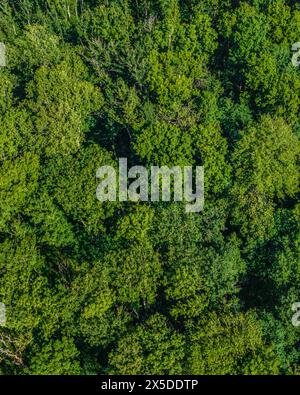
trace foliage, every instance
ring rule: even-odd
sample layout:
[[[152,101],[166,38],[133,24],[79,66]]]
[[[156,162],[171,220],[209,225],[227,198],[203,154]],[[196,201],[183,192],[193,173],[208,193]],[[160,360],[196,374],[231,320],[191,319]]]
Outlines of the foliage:
[[[6,304],[7,324],[0,328],[0,374],[291,374],[299,372],[300,352],[300,329],[293,326],[291,305],[300,297],[300,228],[299,175],[300,151],[299,136],[300,72],[291,63],[292,44],[300,40],[300,9],[296,1],[278,0],[225,1],[221,0],[184,1],[176,0],[2,0],[0,6],[0,41],[6,45],[7,66],[0,69],[0,302]],[[203,165],[205,169],[205,207],[201,213],[187,214],[182,203],[110,202],[100,203],[96,198],[96,171],[102,165],[117,167],[118,158],[126,156],[130,165]]]

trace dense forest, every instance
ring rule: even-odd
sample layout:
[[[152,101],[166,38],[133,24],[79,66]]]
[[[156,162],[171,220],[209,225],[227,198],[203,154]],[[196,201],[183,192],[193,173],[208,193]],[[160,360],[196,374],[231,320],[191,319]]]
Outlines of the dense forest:
[[[0,371],[2,375],[64,374],[300,374],[300,328],[292,324],[293,304],[300,301],[300,202],[299,198],[300,130],[300,68],[292,64],[292,45],[300,40],[300,3],[293,0],[0,0],[0,40],[6,47],[6,66],[0,68],[0,301],[5,304],[7,321],[0,329]],[[183,202],[101,202],[96,199],[96,170],[103,165],[117,166],[119,157],[127,157],[130,165],[205,166],[205,204],[202,212],[186,214]]]

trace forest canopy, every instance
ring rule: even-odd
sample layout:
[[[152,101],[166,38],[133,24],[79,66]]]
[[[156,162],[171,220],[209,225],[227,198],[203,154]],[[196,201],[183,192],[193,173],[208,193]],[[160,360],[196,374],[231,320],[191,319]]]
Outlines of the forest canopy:
[[[292,304],[300,301],[300,117],[300,69],[292,64],[292,45],[300,40],[300,6],[297,0],[13,0],[0,0],[0,42],[5,44],[6,65],[0,69],[0,302],[6,305],[6,326],[0,326],[0,374],[69,374],[298,374],[300,361],[300,328],[292,324]],[[117,166],[119,157],[127,157],[129,165],[203,166],[205,170],[205,206],[200,213],[187,213],[181,202],[101,202],[96,199],[96,170],[103,165]]]

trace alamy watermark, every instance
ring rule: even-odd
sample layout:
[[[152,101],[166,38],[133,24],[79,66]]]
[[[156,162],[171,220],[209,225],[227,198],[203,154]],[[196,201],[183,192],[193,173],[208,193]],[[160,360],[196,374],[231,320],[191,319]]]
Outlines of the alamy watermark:
[[[6,322],[6,307],[4,303],[0,303],[0,326],[5,326]]]
[[[292,63],[294,67],[299,67],[300,63],[300,59],[299,61],[300,55],[300,42],[297,42],[293,44],[292,49],[293,54],[292,59]]]
[[[144,166],[134,166],[128,169],[126,158],[120,158],[119,162],[118,177],[115,168],[111,166],[102,166],[97,170],[96,177],[100,182],[97,188],[96,193],[97,199],[102,202],[109,201],[131,201],[156,202],[160,201],[168,202],[173,201],[177,202],[182,201],[186,202],[186,212],[193,213],[203,211],[204,203],[204,168],[201,166],[191,167],[193,166],[175,166],[171,168],[167,166],[151,166],[150,171]],[[135,179],[129,186],[128,179]]]
[[[5,67],[6,65],[6,49],[4,43],[0,42],[0,67]]]
[[[292,310],[294,313],[294,315],[292,317],[292,322],[293,326],[297,327],[300,326],[300,302],[296,302],[292,304]]]

